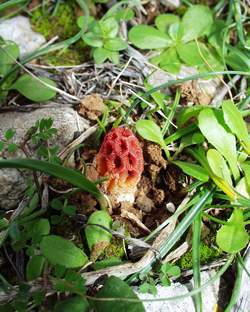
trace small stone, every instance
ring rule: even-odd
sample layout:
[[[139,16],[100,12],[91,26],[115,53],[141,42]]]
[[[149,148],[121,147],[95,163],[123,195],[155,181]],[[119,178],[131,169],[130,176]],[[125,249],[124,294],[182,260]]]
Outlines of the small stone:
[[[180,8],[181,2],[180,0],[160,0],[161,4],[168,8],[169,9],[174,10],[178,8],[179,6]]]
[[[88,127],[88,122],[84,119],[78,116],[77,119],[77,114],[72,108],[59,106],[54,108],[44,106],[44,108],[35,110],[29,113],[17,112],[0,113],[0,133],[5,133],[6,130],[11,129],[15,131],[16,133],[13,139],[14,143],[18,144],[21,143],[28,129],[35,125],[36,121],[45,118],[51,118],[54,120],[53,127],[57,129],[57,134],[54,139],[50,141],[51,145],[56,145],[60,148],[63,148],[73,140],[75,131],[82,131]],[[13,169],[0,169],[0,209],[8,210],[16,207],[23,195],[26,185],[25,180],[26,182],[28,176],[32,176],[31,171],[25,171]],[[18,150],[16,154],[7,155],[8,158],[25,158],[24,154]],[[32,153],[34,146],[29,146]]]
[[[45,38],[41,34],[34,32],[31,28],[30,22],[28,18],[23,16],[17,16],[0,22],[0,36],[5,40],[10,40],[15,42],[19,46],[20,52],[20,56],[22,57],[37,50],[40,46],[46,42]]]

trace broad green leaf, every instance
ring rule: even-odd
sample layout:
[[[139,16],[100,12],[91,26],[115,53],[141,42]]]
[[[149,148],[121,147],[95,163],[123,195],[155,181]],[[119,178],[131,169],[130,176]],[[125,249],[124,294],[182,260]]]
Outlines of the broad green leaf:
[[[204,106],[200,105],[194,105],[196,106],[187,107],[183,108],[183,109],[177,117],[177,122],[176,122],[178,127],[182,127],[189,119],[193,117],[197,117],[200,112],[200,111],[204,109]]]
[[[95,34],[94,32],[89,32],[85,33],[82,37],[82,38],[86,44],[92,47],[102,47],[103,45],[103,40],[99,34]]]
[[[108,59],[108,50],[105,49],[100,47],[101,48],[98,48],[94,49],[94,51],[93,56],[96,64],[100,64],[104,62]]]
[[[219,55],[222,56],[223,52],[223,42],[224,30],[226,26],[226,21],[216,19],[213,24],[211,28],[211,32],[208,38],[209,43],[214,47]]]
[[[165,48],[169,46],[171,42],[170,38],[159,30],[151,26],[143,25],[137,25],[132,28],[129,32],[129,41],[131,42],[137,47],[141,49],[154,49]]]
[[[39,255],[33,255],[29,260],[27,264],[26,271],[26,276],[28,281],[29,281],[33,280],[41,276],[45,260],[45,259],[43,256]]]
[[[47,235],[50,233],[50,224],[48,220],[49,219],[40,218],[42,219],[40,219],[34,223],[31,232],[32,230],[32,240],[35,241],[39,241],[43,238],[41,237]]]
[[[216,150],[214,149],[209,149],[207,153],[207,159],[210,167],[214,174],[223,179],[230,185],[232,185],[231,175],[226,162],[222,155]]]
[[[250,141],[248,132],[246,124],[244,121],[240,112],[231,100],[227,100],[222,103],[222,108],[225,121],[227,125],[234,134],[235,134],[239,141],[247,152],[249,155],[250,153]]]
[[[171,24],[176,23],[180,21],[180,19],[177,15],[173,14],[161,14],[157,16],[155,20],[155,24],[158,29],[164,33],[166,33],[168,29],[168,28]]]
[[[15,62],[19,55],[19,48],[17,44],[11,41],[2,41],[0,38],[0,76],[3,75],[5,75],[10,69],[13,64],[15,64]]]
[[[102,193],[98,189],[95,184],[84,177],[81,173],[74,170],[56,164],[52,164],[47,162],[33,159],[12,159],[10,160],[0,160],[0,168],[7,168],[28,169],[41,171],[57,178],[62,179],[66,181],[79,188],[88,192],[97,198],[97,199],[102,201],[103,197]]]
[[[182,161],[173,161],[172,163],[174,164],[183,170],[183,172],[201,181],[206,182],[209,180],[209,176],[206,170],[202,167],[196,164],[194,164]]]
[[[199,127],[202,133],[206,138],[210,144],[211,144],[225,157],[228,162],[233,175],[235,180],[237,180],[239,176],[239,172],[237,164],[236,143],[235,137],[230,133],[227,132],[219,123],[212,109],[208,108],[204,108],[200,113],[198,117]]]
[[[49,100],[55,97],[56,93],[56,91],[55,90],[50,88],[49,86],[56,87],[56,86],[55,82],[45,77],[37,77],[37,79],[28,74],[23,74],[11,87],[11,89],[14,89],[18,91],[24,96],[32,101],[37,102],[41,102]]]
[[[239,209],[234,209],[234,210],[230,218],[227,222],[227,224],[222,226],[218,231],[216,237],[216,242],[221,249],[226,252],[231,253],[236,253],[243,249],[247,244],[249,240],[249,236],[245,229],[244,224],[243,212]]]
[[[88,259],[84,252],[80,248],[76,247],[74,243],[65,239],[60,236],[52,235],[43,237],[40,246],[42,253],[52,264],[57,265],[57,264],[63,266],[67,268],[75,268],[80,267],[87,263]]]
[[[183,43],[179,43],[176,47],[179,56],[182,61],[189,66],[195,66],[200,65],[204,63],[204,58],[207,59],[209,52],[208,48],[202,43],[197,43],[193,41],[185,44]]]
[[[114,16],[117,21],[128,21],[132,19],[135,15],[135,14],[132,8],[128,8],[128,7],[124,9],[120,9]]]
[[[123,312],[145,312],[144,306],[143,306],[142,302],[131,302],[125,301],[126,298],[135,299],[140,299],[138,297],[128,285],[128,284],[117,277],[111,275],[106,281],[102,289],[97,293],[96,298],[124,298],[124,300],[108,301],[92,301],[96,312],[118,312],[116,311]]]
[[[141,136],[145,139],[152,142],[156,143],[163,147],[165,146],[165,144],[160,127],[153,121],[151,120],[138,120],[136,123],[136,129],[140,135]]]
[[[183,30],[183,34],[182,39],[183,42],[187,42],[198,38],[202,36],[208,32],[213,23],[213,17],[212,12],[209,8],[208,6],[200,5],[193,5],[186,11],[181,22],[181,26]]]
[[[102,33],[103,38],[114,38],[117,36],[119,28],[119,24],[118,23],[114,17],[109,17],[105,19],[100,21],[99,23]]]
[[[170,48],[164,51],[159,55],[156,56],[150,59],[151,62],[156,65],[159,65],[162,69],[171,73],[179,73],[181,65],[181,63],[176,51],[176,48],[174,47],[172,48]]]
[[[199,132],[198,131],[193,133],[192,133],[183,137],[182,138],[180,144],[180,145],[182,149],[189,146],[203,143],[205,139],[203,135]]]
[[[127,48],[127,43],[123,40],[119,38],[109,38],[111,39],[107,39],[104,44],[104,48],[112,51],[118,51],[123,50]]]
[[[108,242],[111,240],[112,236],[108,231],[98,226],[92,225],[90,225],[91,224],[95,224],[106,227],[106,228],[111,229],[112,219],[108,213],[104,211],[94,211],[90,216],[88,220],[87,224],[89,224],[87,227],[86,225],[85,232],[86,238],[90,251],[97,243],[104,242]]]
[[[87,300],[88,299],[83,298],[80,296],[76,296],[71,298],[57,302],[54,308],[53,312],[84,312],[89,310],[89,304]]]
[[[235,188],[236,191],[242,196],[246,198],[250,198],[249,193],[249,185],[248,185],[246,177],[243,177],[237,184]]]

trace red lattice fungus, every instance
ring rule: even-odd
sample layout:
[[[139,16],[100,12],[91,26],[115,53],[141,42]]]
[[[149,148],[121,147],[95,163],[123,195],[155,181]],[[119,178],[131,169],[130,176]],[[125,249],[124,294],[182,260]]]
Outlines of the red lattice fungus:
[[[137,183],[139,182],[144,165],[143,154],[138,140],[131,130],[125,127],[121,127],[117,128],[114,128],[105,136],[99,152],[96,158],[96,167],[100,176],[107,176],[109,178],[105,185],[106,190],[112,195],[116,197],[118,201],[133,201]]]

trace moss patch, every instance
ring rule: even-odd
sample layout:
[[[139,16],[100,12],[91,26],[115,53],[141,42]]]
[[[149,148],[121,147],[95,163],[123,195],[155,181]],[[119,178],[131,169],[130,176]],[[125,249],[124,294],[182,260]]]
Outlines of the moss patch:
[[[214,248],[207,245],[203,242],[202,242],[200,246],[200,256],[201,264],[204,264],[212,261],[218,258],[222,255],[222,251],[220,251]],[[183,256],[181,258],[177,263],[178,266],[183,270],[191,269],[193,265],[192,260],[192,251],[190,250]]]
[[[74,36],[79,30],[76,22],[77,20],[77,8],[76,4],[71,1],[67,1],[59,5],[54,15],[46,9],[39,8],[33,12],[31,19],[32,26],[35,31],[43,34],[46,39],[49,40],[57,36],[59,37],[57,42],[65,40],[70,38]],[[89,55],[88,49],[82,40],[80,40],[75,44],[68,48],[63,50],[50,53],[42,58],[42,61],[54,65],[77,65],[82,63],[88,59]]]

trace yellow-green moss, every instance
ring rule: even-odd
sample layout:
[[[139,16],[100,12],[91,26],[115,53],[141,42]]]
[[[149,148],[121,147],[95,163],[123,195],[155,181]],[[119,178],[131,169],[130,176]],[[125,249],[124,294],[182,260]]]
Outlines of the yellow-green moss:
[[[49,40],[57,36],[59,37],[58,42],[68,39],[75,35],[79,30],[76,22],[77,20],[77,8],[76,4],[72,1],[67,1],[58,5],[56,13],[52,17],[52,13],[45,9],[39,8],[33,12],[31,20],[33,29],[38,32],[44,35],[47,40]],[[83,63],[87,59],[89,55],[88,50],[82,40],[79,40],[77,43],[62,51],[58,51],[50,53],[42,58],[43,62],[54,65],[77,65]]]
[[[212,261],[213,260],[214,260],[222,255],[222,252],[214,248],[209,246],[202,242],[200,246],[200,258],[201,264],[204,264]],[[188,252],[183,256],[180,259],[177,263],[177,264],[182,270],[191,269],[193,264],[192,261],[192,252],[191,250]]]
[[[121,259],[124,255],[124,249],[122,243],[122,242],[119,238],[113,237],[110,243],[105,249],[101,257],[101,260],[112,258],[112,257],[119,258]]]

